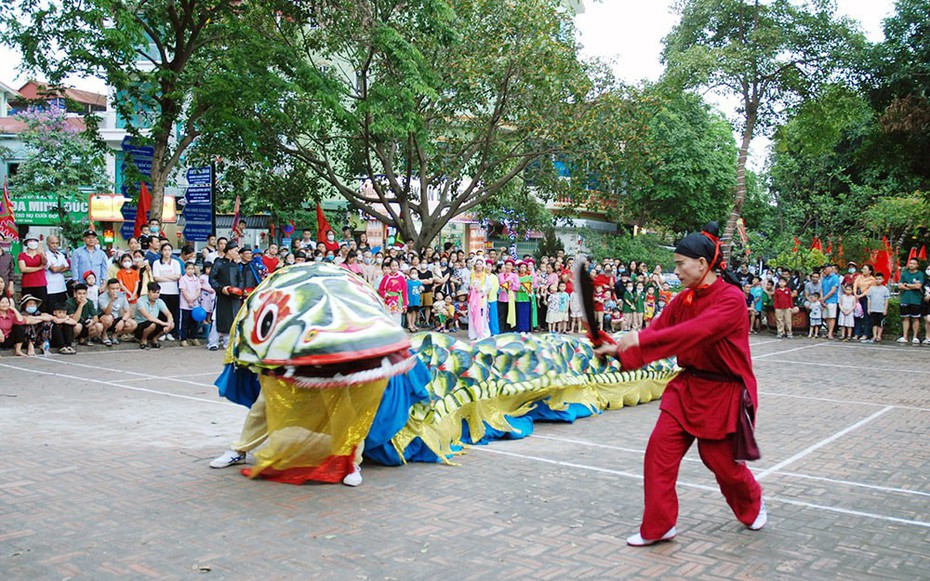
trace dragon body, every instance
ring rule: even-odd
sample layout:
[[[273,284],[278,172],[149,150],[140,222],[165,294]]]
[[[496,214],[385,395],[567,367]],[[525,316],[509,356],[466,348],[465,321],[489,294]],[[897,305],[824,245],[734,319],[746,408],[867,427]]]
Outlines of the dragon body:
[[[382,301],[362,279],[342,268],[315,263],[288,267],[267,277],[246,300],[233,325],[225,372],[217,382],[222,394],[246,406],[262,399],[268,426],[268,441],[256,455],[256,464],[244,473],[293,483],[314,480],[335,482],[351,471],[363,446],[368,459],[395,466],[410,461],[446,462],[465,445],[506,437],[517,438],[532,434],[534,420],[565,421],[658,399],[677,370],[674,360],[663,360],[639,370],[621,370],[617,361],[597,358],[588,339],[556,334],[503,334],[471,343],[440,333],[421,333],[410,337],[393,322]]]

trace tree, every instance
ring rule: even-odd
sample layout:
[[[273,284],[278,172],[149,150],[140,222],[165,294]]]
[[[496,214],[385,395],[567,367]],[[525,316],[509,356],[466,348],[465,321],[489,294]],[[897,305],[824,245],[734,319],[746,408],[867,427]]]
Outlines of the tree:
[[[251,23],[262,35],[255,45],[235,48],[249,53],[250,63],[225,75],[222,85],[240,98],[223,100],[225,109],[210,112],[210,137],[202,147],[228,156],[257,155],[265,166],[279,154],[294,170],[315,176],[329,191],[309,192],[310,197],[337,193],[356,209],[400,230],[401,238],[427,245],[453,217],[474,210],[499,194],[515,195],[528,189],[527,169],[534,164],[534,191],[539,195],[553,195],[539,184],[555,183],[553,159],[596,130],[596,98],[607,91],[596,84],[579,61],[570,20],[558,10],[558,0],[427,0],[374,2],[357,0],[330,5],[294,4],[284,15]]]
[[[54,195],[58,198],[60,225],[71,242],[78,239],[79,231],[66,220],[67,214],[64,209],[64,202],[79,195],[79,188],[96,192],[107,192],[110,187],[107,178],[103,152],[95,141],[95,137],[82,132],[74,122],[76,118],[68,116],[64,109],[54,106],[40,108],[30,108],[17,116],[26,124],[26,130],[18,134],[25,147],[26,155],[10,182],[10,190],[14,197],[38,193]]]
[[[642,226],[656,227],[677,232],[699,229],[707,222],[716,219],[728,209],[730,195],[736,180],[735,160],[737,152],[731,126],[719,113],[713,113],[698,95],[678,91],[670,95],[659,95],[661,104],[648,122],[648,130],[657,152],[650,183],[629,191],[627,203],[636,218],[634,222]]]
[[[800,99],[816,93],[818,87],[849,66],[848,57],[860,54],[865,42],[864,38],[847,19],[835,17],[832,4],[823,1],[799,3],[788,0],[775,0],[764,3],[757,0],[681,0],[677,6],[682,19],[664,40],[663,60],[667,67],[665,75],[667,81],[681,87],[703,87],[718,89],[739,99],[741,141],[738,154],[735,196],[723,235],[725,244],[731,240],[746,197],[746,163],[749,146],[757,130],[766,130],[774,124],[783,110]]]
[[[240,24],[240,15],[250,4],[234,0],[30,0],[17,0],[14,10],[1,14],[5,43],[22,51],[25,69],[46,75],[53,84],[72,74],[103,77],[116,93],[115,106],[129,133],[141,144],[151,145],[154,151],[150,177],[152,200],[150,215],[161,216],[165,186],[185,151],[201,133],[199,122],[213,104],[200,96],[217,71],[230,65],[224,57],[224,47],[235,43],[238,35],[247,32]],[[136,172],[129,180],[138,182],[141,176]]]

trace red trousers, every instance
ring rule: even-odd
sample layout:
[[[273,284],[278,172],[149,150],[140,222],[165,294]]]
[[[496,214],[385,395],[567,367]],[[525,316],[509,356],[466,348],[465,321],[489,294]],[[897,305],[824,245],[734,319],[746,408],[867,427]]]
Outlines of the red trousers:
[[[676,524],[678,513],[678,501],[676,483],[681,461],[697,437],[685,431],[673,416],[665,412],[661,412],[646,449],[644,469],[645,508],[640,533],[644,539],[658,539]],[[761,509],[762,489],[747,466],[734,460],[733,444],[731,435],[725,439],[719,440],[698,439],[698,448],[702,461],[714,474],[723,495],[739,521],[747,525],[752,524]]]

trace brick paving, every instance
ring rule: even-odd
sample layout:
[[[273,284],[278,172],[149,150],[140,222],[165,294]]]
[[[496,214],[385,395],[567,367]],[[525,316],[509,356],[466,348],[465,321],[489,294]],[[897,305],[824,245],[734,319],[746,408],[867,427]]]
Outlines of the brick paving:
[[[221,364],[221,355],[200,349],[93,353],[28,360],[0,355],[0,440],[4,445],[4,469],[0,474],[0,570],[2,579],[485,579],[927,579],[930,565],[930,349],[891,345],[876,346],[753,337],[761,395],[759,438],[764,458],[752,466],[765,490],[770,518],[763,532],[749,532],[734,519],[694,450],[685,458],[679,480],[681,510],[676,541],[646,549],[628,548],[623,539],[636,530],[641,509],[642,451],[659,409],[657,403],[614,411],[573,424],[538,424],[536,437],[472,448],[451,466],[414,464],[397,468],[364,466],[365,483],[356,490],[339,485],[293,486],[245,479],[236,469],[210,470],[206,464],[238,434],[245,408],[221,401],[211,383]]]

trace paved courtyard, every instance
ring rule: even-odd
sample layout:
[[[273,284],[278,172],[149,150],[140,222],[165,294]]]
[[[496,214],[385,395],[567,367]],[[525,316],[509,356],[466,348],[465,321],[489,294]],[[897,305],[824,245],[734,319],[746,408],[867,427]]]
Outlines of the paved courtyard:
[[[221,367],[221,354],[198,349],[105,352],[31,359],[0,356],[0,429],[4,469],[0,474],[0,576],[4,579],[329,579],[344,580],[473,579],[929,579],[930,563],[930,349],[758,337],[752,346],[761,394],[758,435],[764,457],[752,467],[764,487],[770,519],[763,532],[749,532],[735,520],[693,448],[683,464],[679,482],[681,509],[677,540],[644,550],[627,547],[623,540],[637,529],[642,503],[642,451],[659,409],[656,402],[565,424],[538,424],[534,437],[469,449],[453,466],[413,464],[397,468],[364,466],[365,483],[355,490],[341,485],[289,485],[247,480],[236,469],[212,470],[206,465],[238,434],[245,409],[219,399],[211,383]]]

